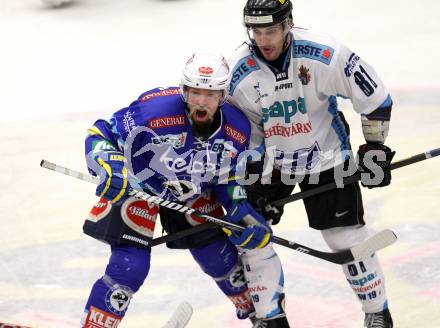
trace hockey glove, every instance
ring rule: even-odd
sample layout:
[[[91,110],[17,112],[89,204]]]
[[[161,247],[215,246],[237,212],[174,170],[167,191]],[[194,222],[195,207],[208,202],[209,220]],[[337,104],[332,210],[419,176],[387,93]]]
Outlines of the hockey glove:
[[[274,169],[272,173],[271,182],[270,184],[262,184],[260,179],[253,184],[245,186],[247,196],[248,200],[255,209],[269,221],[274,225],[278,224],[284,211],[284,206],[275,206],[267,204],[272,201],[277,200],[290,194],[291,189],[284,191],[285,187],[281,180],[281,175],[279,170]],[[247,169],[248,174],[257,174],[261,176],[263,171],[262,162],[255,162],[248,164]]]
[[[231,222],[239,224],[243,224],[247,227],[241,232],[225,228],[222,229],[229,237],[230,241],[236,245],[248,249],[257,249],[265,247],[272,239],[272,230],[264,218],[247,202],[243,201],[237,205],[226,215],[226,219]]]
[[[122,152],[116,151],[108,151],[106,152],[101,152],[95,159],[98,164],[102,167],[99,175],[100,177],[100,182],[96,189],[96,195],[105,199],[114,204],[119,202],[127,195],[130,188],[127,178],[127,170],[125,166],[124,156]]]
[[[372,143],[368,142],[360,146],[358,152],[359,159],[358,160],[359,171],[363,173],[361,181],[362,186],[371,188],[388,186],[391,182],[391,170],[390,168],[391,162],[395,154],[389,147],[379,143]],[[369,174],[369,177],[365,178],[365,173]],[[379,178],[383,175],[382,179]]]

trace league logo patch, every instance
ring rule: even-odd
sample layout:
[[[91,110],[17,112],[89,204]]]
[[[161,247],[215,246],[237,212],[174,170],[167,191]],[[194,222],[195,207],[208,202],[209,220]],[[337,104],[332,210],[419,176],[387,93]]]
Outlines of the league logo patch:
[[[306,68],[305,66],[301,65],[299,69],[299,72],[298,77],[300,80],[302,84],[302,85],[306,85],[310,82],[311,78],[311,74],[309,72],[310,69]]]
[[[129,293],[125,290],[121,288],[116,288],[118,289],[113,289],[108,291],[105,297],[105,302],[108,309],[115,314],[118,315],[122,316],[127,308],[130,302],[131,297]]]
[[[216,198],[211,191],[204,191],[199,197],[194,200],[187,203],[187,206],[197,210],[198,211],[205,214],[216,217],[222,217],[224,214],[222,206],[218,203]],[[192,215],[185,214],[187,220],[189,224],[193,226],[201,224],[206,223],[205,219]]]
[[[143,200],[141,200],[131,197],[125,201],[121,207],[121,216],[125,224],[133,230],[138,233],[147,237],[152,238],[154,230],[157,214],[159,210],[158,205],[149,203]]]
[[[87,220],[89,220],[96,223],[97,222],[105,217],[110,211],[112,206],[106,199],[102,198],[101,198],[94,206],[91,210],[87,218]]]

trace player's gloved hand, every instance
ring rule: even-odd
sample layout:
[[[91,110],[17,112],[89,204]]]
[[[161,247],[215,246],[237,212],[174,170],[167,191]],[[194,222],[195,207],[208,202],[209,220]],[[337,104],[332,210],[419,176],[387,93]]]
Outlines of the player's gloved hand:
[[[243,201],[237,205],[226,215],[226,219],[231,222],[238,224],[243,224],[247,227],[241,232],[226,228],[222,230],[228,235],[231,242],[238,246],[248,249],[257,249],[265,247],[273,239],[272,230],[264,218],[247,202]]]
[[[362,179],[361,182],[362,186],[371,188],[388,186],[391,182],[391,172],[390,165],[395,153],[388,147],[379,143],[372,143],[368,142],[360,146],[358,152],[359,159],[358,160],[359,171],[362,173],[369,173],[369,179]],[[381,170],[383,173],[383,179],[379,181],[377,175]],[[381,158],[379,161],[378,157]]]
[[[257,182],[250,185],[246,185],[245,188],[248,200],[255,210],[265,217],[267,221],[271,221],[272,225],[278,224],[284,211],[284,206],[278,206],[268,205],[271,201],[279,199],[281,190],[284,185],[282,184],[279,170],[274,170],[272,173],[271,184],[262,184],[260,178]],[[247,170],[249,174],[257,174],[261,175],[262,169],[261,162],[257,162],[248,164]]]
[[[125,166],[125,162],[123,153],[118,151],[105,151],[107,152],[101,152],[95,159],[98,164],[102,167],[99,173],[100,178],[100,182],[96,189],[96,195],[105,199],[114,204],[120,202],[128,193],[130,186],[127,178],[128,172]]]

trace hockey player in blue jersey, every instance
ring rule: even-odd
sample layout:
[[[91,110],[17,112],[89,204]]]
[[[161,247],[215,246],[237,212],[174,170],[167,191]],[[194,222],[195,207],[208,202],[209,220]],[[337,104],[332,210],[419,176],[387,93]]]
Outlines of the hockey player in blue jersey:
[[[235,304],[237,316],[241,319],[251,316],[251,320],[270,318],[278,318],[288,327],[283,308],[283,275],[280,261],[273,249],[271,241],[272,233],[269,223],[249,205],[243,188],[237,181],[250,136],[250,123],[239,110],[225,102],[230,73],[228,66],[222,56],[194,54],[187,63],[183,71],[180,88],[157,88],[144,93],[128,107],[115,112],[109,121],[99,120],[89,129],[86,141],[86,158],[90,172],[101,177],[95,193],[102,198],[92,210],[84,224],[84,233],[110,244],[111,256],[103,276],[95,282],[86,305],[82,323],[84,327],[116,327],[123,318],[132,297],[139,289],[149,273],[151,248],[145,244],[152,239],[156,218],[159,213],[162,225],[168,233],[177,232],[204,222],[200,218],[186,215],[165,207],[159,207],[127,195],[130,188],[142,189],[174,202],[179,202],[213,216],[224,216],[226,220],[245,225],[246,229],[241,233],[228,230],[215,229],[197,233],[167,244],[169,248],[188,249],[203,271],[211,276],[220,289]]]

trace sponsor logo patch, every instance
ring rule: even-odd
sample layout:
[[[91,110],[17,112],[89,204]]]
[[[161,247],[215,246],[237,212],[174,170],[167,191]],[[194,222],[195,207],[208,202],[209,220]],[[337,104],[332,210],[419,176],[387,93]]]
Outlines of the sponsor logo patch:
[[[254,89],[257,91],[258,95],[258,98],[253,102],[255,103],[259,102],[261,99],[266,97],[270,94],[266,93],[263,93],[262,95],[260,87],[260,83],[258,81],[257,85],[254,85]]]
[[[140,102],[144,102],[152,98],[166,96],[175,95],[179,95],[180,93],[180,89],[178,88],[169,88],[171,89],[166,89],[155,92],[152,92],[144,95],[140,98]]]
[[[334,53],[334,49],[326,45],[304,40],[298,40],[294,42],[294,54],[296,58],[306,58],[319,61],[327,65],[329,65],[332,59]]]
[[[357,64],[360,59],[360,57],[354,53],[352,53],[349,58],[344,69],[344,72],[346,77],[350,77],[352,74]]]
[[[185,116],[183,115],[177,115],[173,116],[169,116],[153,119],[148,123],[148,127],[152,129],[162,128],[180,126],[184,126],[185,124]]]
[[[112,206],[106,199],[102,198],[94,205],[94,206],[91,210],[87,218],[87,220],[89,220],[96,223],[97,222],[105,217],[110,211]]]
[[[251,73],[256,70],[257,70],[261,69],[255,60],[252,55],[251,55],[241,59],[235,66],[232,72],[231,82],[230,83],[229,90],[229,94],[231,94],[232,95],[234,91],[237,86],[245,77]]]
[[[288,82],[286,83],[282,83],[278,85],[275,86],[275,92],[279,90],[283,90],[293,88],[293,84],[292,82]]]
[[[187,203],[187,207],[188,206],[202,213],[207,214],[211,216],[218,217],[222,217],[224,214],[223,209],[221,205],[217,200],[214,194],[210,191],[204,191],[199,197],[194,200]],[[185,214],[187,221],[193,226],[201,224],[206,223],[205,219],[192,215]]]
[[[227,124],[225,124],[224,128],[227,135],[237,142],[242,145],[245,144],[245,143],[247,139],[244,134],[239,131],[231,126]]]
[[[288,79],[288,71],[283,71],[276,73],[276,82],[282,81]]]
[[[85,321],[84,328],[116,328],[119,324],[121,320],[121,317],[116,316],[91,306],[88,314]]]
[[[307,110],[306,106],[305,99],[300,96],[297,100],[283,101],[278,101],[274,102],[269,108],[263,107],[262,110],[262,120],[261,118],[262,123],[268,122],[269,118],[276,118],[283,117],[285,123],[291,123],[291,119],[296,113],[306,114]]]
[[[125,224],[133,230],[138,233],[147,237],[153,237],[154,230],[157,214],[159,210],[158,205],[149,203],[143,200],[141,200],[131,197],[125,201],[121,207],[121,216]]]
[[[198,70],[200,74],[206,76],[210,76],[213,72],[213,68],[205,66],[202,66],[201,68],[200,66]]]
[[[159,135],[152,138],[152,143],[156,145],[164,144],[168,144],[172,146],[172,147],[176,149],[180,148],[184,146],[187,139],[187,134],[188,133],[184,132],[180,134],[173,134]]]

